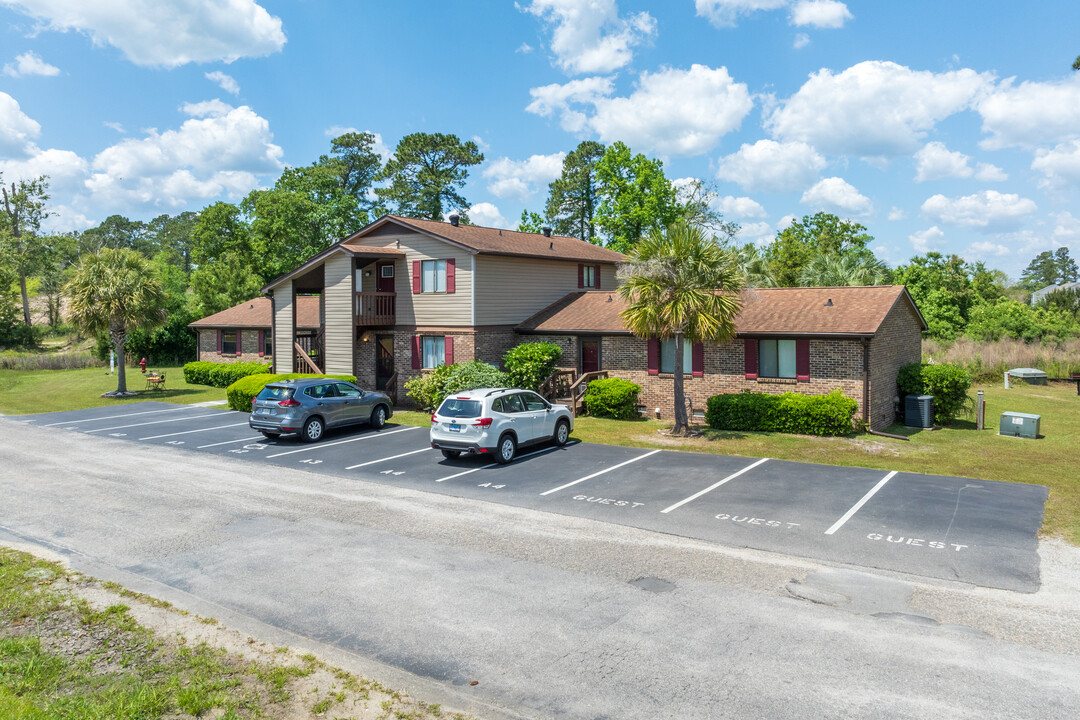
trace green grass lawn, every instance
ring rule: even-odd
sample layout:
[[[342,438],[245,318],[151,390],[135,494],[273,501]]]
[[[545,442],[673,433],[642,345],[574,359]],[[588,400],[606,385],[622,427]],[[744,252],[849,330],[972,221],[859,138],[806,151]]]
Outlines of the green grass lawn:
[[[889,432],[910,436],[909,442],[866,434],[832,439],[772,433],[715,431],[706,428],[702,437],[687,439],[668,438],[657,433],[671,424],[654,420],[618,421],[579,416],[572,436],[582,441],[647,448],[659,448],[871,468],[1045,485],[1051,488],[1042,532],[1046,536],[1060,536],[1075,545],[1080,545],[1080,401],[1074,384],[1056,383],[1045,386],[1018,385],[1007,391],[1000,385],[972,387],[972,398],[979,388],[986,392],[986,430],[977,432],[973,420],[958,420],[950,427],[933,431],[912,431],[896,425]],[[1005,411],[1041,414],[1041,439],[1028,440],[997,436],[1000,415]],[[394,422],[424,426],[431,424],[427,413],[402,411],[394,413]]]
[[[125,404],[149,399],[182,404],[225,399],[225,390],[199,385],[189,385],[184,382],[182,369],[178,367],[154,367],[155,372],[166,373],[166,390],[140,392],[138,396],[122,399],[101,398],[102,393],[117,390],[117,376],[109,375],[106,368],[91,368],[71,370],[0,370],[0,414],[27,414]],[[128,368],[127,381],[129,390],[143,391],[145,380],[139,370]]]

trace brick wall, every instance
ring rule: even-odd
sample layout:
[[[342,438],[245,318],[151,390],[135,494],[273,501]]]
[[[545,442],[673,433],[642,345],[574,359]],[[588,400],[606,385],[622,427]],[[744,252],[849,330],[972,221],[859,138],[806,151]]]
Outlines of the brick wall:
[[[272,357],[258,355],[262,349],[259,345],[259,328],[240,328],[241,338],[241,351],[239,355],[233,355],[217,354],[217,329],[198,329],[198,360],[203,361],[228,363],[241,362],[272,362]],[[271,331],[265,330],[267,336]]]
[[[454,363],[469,362],[476,359],[501,367],[503,355],[512,347],[522,342],[522,337],[517,335],[509,325],[488,327],[399,329],[394,331],[395,368],[398,374],[398,405],[409,407],[411,403],[404,391],[404,383],[426,371],[412,369],[412,339],[415,335],[453,337]],[[374,353],[366,362],[370,363],[372,382],[374,379]],[[358,380],[361,362],[357,360]]]
[[[921,362],[921,325],[915,311],[905,299],[901,299],[888,315],[870,344],[871,428],[877,430],[885,429],[895,421],[894,399],[898,391],[896,381],[899,369],[903,364]]]

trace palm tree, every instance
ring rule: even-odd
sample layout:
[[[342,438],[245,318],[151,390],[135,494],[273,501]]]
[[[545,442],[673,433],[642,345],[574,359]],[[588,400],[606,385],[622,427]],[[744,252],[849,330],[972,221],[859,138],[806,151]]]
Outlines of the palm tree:
[[[65,294],[69,298],[70,318],[74,325],[88,334],[107,333],[119,359],[117,391],[108,395],[122,396],[127,393],[124,356],[124,351],[128,333],[135,328],[151,329],[164,323],[167,314],[164,309],[167,299],[151,262],[135,251],[128,249],[105,249],[83,258],[74,275],[65,287]]]
[[[733,254],[708,237],[701,228],[679,221],[662,230],[654,230],[631,250],[627,261],[619,267],[620,288],[617,292],[630,303],[621,314],[624,323],[636,335],[643,338],[674,339],[674,434],[686,434],[688,426],[683,379],[683,342],[725,341],[735,337],[734,319],[742,306],[738,294],[745,284]]]
[[[889,280],[889,270],[883,263],[875,258],[861,255],[847,254],[839,256],[820,254],[812,258],[802,271],[798,281],[804,286],[813,287],[866,286],[886,284]]]
[[[753,288],[765,288],[776,287],[777,283],[768,259],[763,257],[757,246],[752,243],[746,243],[736,251],[736,262],[745,279],[746,286]]]

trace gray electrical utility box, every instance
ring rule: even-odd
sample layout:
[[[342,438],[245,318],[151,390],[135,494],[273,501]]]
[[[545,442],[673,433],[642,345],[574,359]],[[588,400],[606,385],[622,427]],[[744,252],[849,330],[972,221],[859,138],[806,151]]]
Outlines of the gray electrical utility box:
[[[1036,439],[1038,437],[1041,417],[1040,415],[1014,412],[1004,412],[1001,417],[999,435]]]

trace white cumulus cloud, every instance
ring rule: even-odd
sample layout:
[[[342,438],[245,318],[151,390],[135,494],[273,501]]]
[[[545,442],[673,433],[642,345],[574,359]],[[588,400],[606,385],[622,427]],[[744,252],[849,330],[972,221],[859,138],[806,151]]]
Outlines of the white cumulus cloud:
[[[726,218],[739,219],[745,218],[754,219],[767,217],[767,212],[763,206],[751,198],[745,197],[724,196],[717,199],[714,204],[723,213]]]
[[[915,251],[920,254],[940,249],[942,241],[944,237],[944,233],[938,226],[933,226],[925,230],[916,232],[908,237]]]
[[[794,192],[804,189],[813,183],[826,165],[826,159],[805,142],[778,143],[772,140],[760,140],[752,145],[744,143],[737,152],[719,159],[717,177],[738,184],[746,190],[755,190],[767,192]]]
[[[1043,177],[1040,181],[1040,186],[1050,189],[1073,185],[1080,185],[1080,140],[1073,140],[1058,145],[1052,149],[1040,149],[1036,151],[1034,159],[1031,164],[1031,169],[1042,173]]]
[[[705,18],[716,27],[735,27],[738,17],[749,15],[758,11],[766,11],[779,9],[787,6],[789,0],[695,0],[695,5],[697,16]]]
[[[1002,169],[992,164],[979,162],[976,166],[975,179],[981,182],[1002,182],[1008,180],[1008,174]]]
[[[41,128],[40,124],[22,112],[20,105],[12,96],[0,91],[0,156],[8,157],[17,156],[25,156],[28,152],[32,140],[39,135]]]
[[[541,188],[560,176],[566,152],[559,152],[548,155],[533,155],[525,160],[515,160],[505,157],[493,161],[484,169],[482,176],[489,180],[487,190],[499,198],[514,197],[524,202],[536,193]]]
[[[1001,244],[988,241],[980,241],[969,244],[964,253],[964,258],[984,259],[1009,255],[1011,252],[1009,248]]]
[[[971,107],[992,85],[994,77],[967,69],[942,73],[916,71],[892,62],[864,61],[836,74],[828,69],[819,70],[792,96],[783,102],[766,118],[765,126],[773,136],[783,140],[808,142],[824,152],[835,155],[892,156],[914,152],[923,137],[939,121],[957,112]]]
[[[239,85],[233,77],[220,71],[206,72],[204,77],[218,85],[225,91],[233,95],[238,95],[240,91]]]
[[[656,21],[647,11],[624,17],[620,17],[615,0],[533,0],[524,10],[542,19],[553,26],[550,48],[555,55],[555,63],[564,71],[571,74],[609,72],[629,64],[633,58],[633,48],[652,37],[656,31]]]
[[[892,221],[897,221],[901,220],[906,219],[907,216],[905,211],[899,207],[893,206],[888,213],[887,220]]]
[[[468,210],[469,220],[476,225],[487,227],[493,227],[505,229],[511,229],[511,226],[502,215],[498,208],[493,203],[482,202],[472,205]]]
[[[915,181],[921,182],[946,178],[967,178],[973,175],[974,171],[969,164],[969,157],[961,152],[949,151],[943,143],[935,141],[928,143],[914,155],[917,162]]]
[[[836,29],[842,27],[846,21],[854,18],[845,4],[836,0],[801,0],[793,6],[791,16],[791,24],[798,26],[810,26],[818,28]]]
[[[27,52],[16,56],[14,63],[5,64],[3,70],[4,74],[15,78],[29,76],[57,76],[61,69],[46,62],[31,51]]]
[[[595,76],[570,81],[564,84],[552,84],[531,89],[532,102],[526,107],[526,111],[546,118],[559,113],[561,127],[569,132],[582,132],[586,127],[588,119],[585,113],[571,107],[571,104],[594,104],[600,99],[614,92],[613,78]]]
[[[821,180],[802,195],[801,202],[816,209],[840,211],[858,216],[863,216],[873,212],[873,205],[870,199],[863,195],[854,187],[841,178],[837,177],[829,177]]]
[[[924,215],[943,224],[966,227],[1001,229],[1017,226],[1024,218],[1038,210],[1035,202],[1015,194],[986,190],[974,194],[956,198],[949,198],[941,194],[930,197],[922,205],[921,210]]]
[[[1068,79],[1058,82],[1026,82],[1016,85],[1007,80],[979,102],[977,109],[983,120],[982,129],[991,135],[980,143],[982,147],[993,150],[1009,147],[1029,148],[1041,144],[1062,142],[1080,137],[1080,74],[1075,74]]]
[[[804,33],[797,33],[794,38],[793,43],[793,47],[796,49],[800,49],[806,46],[810,43],[810,38],[808,34]]]
[[[244,57],[261,57],[280,51],[286,42],[280,18],[272,16],[254,0],[112,0],[108,1],[68,0],[2,0],[2,3],[36,19],[50,29],[58,31],[74,30],[85,33],[99,46],[111,46],[120,50],[129,61],[141,66],[176,67],[192,62],[231,62]]]

